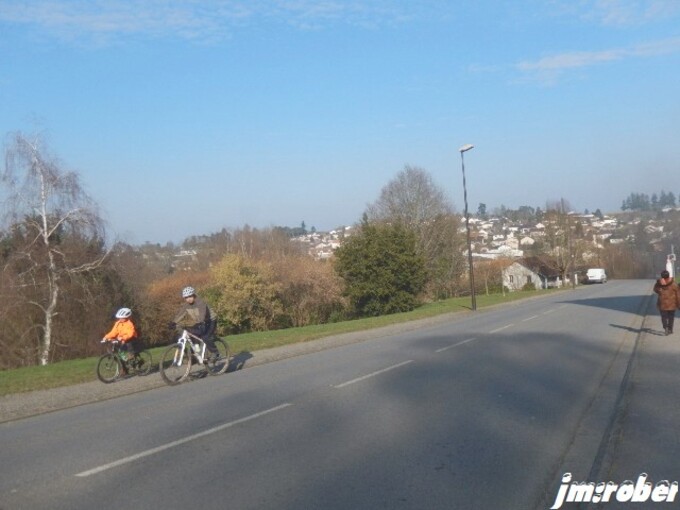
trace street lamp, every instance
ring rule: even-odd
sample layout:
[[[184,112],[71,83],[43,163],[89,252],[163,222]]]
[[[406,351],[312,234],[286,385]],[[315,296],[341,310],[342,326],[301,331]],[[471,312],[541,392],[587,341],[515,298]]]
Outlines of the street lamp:
[[[464,152],[468,151],[474,147],[472,144],[467,144],[459,148],[461,156],[464,195],[465,219],[467,238],[468,259],[469,269],[469,275],[471,295],[471,309],[476,312],[476,300],[474,278],[472,251],[469,221],[469,217],[467,197],[465,172],[464,159]]]

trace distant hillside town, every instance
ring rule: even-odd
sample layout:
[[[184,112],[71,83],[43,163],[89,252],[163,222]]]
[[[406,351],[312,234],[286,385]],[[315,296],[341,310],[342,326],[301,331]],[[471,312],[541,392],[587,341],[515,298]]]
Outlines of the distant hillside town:
[[[502,285],[509,290],[558,287],[572,283],[577,284],[584,282],[586,272],[589,267],[615,266],[607,268],[610,274],[626,277],[639,269],[624,268],[621,259],[626,259],[626,255],[615,257],[627,249],[638,254],[647,267],[641,271],[650,276],[665,266],[667,258],[673,253],[680,238],[680,207],[667,207],[654,211],[637,211],[607,214],[569,212],[564,215],[545,214],[540,220],[515,219],[505,216],[473,217],[469,219],[472,254],[477,268],[494,261],[502,273]],[[307,253],[318,260],[330,260],[335,252],[357,227],[347,226],[327,232],[314,231],[293,236],[292,241],[302,246]],[[465,220],[461,217],[458,233],[466,236]],[[627,263],[633,266],[635,257],[630,257]]]
[[[663,251],[665,246],[672,244],[674,237],[679,234],[677,220],[680,215],[680,207],[674,208],[667,207],[651,218],[645,212],[629,213],[616,213],[604,215],[567,213],[567,220],[574,233],[573,242],[583,242],[581,256],[586,261],[597,260],[600,251],[607,245],[617,245],[628,243],[637,245],[642,239],[651,253]],[[506,217],[490,217],[485,219],[477,217],[469,217],[473,257],[479,259],[519,258],[534,254],[557,255],[560,247],[547,248],[548,239],[562,234],[557,219],[545,218],[541,221],[534,222],[514,221]],[[291,240],[303,246],[310,255],[319,260],[331,258],[335,250],[342,245],[343,240],[352,235],[353,226],[343,226],[329,232],[316,231],[295,236]],[[463,217],[461,219],[459,233],[464,235],[466,231]]]

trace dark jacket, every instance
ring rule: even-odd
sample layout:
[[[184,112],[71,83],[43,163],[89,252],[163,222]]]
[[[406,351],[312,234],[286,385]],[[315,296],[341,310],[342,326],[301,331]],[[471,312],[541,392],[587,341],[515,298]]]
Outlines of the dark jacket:
[[[667,279],[661,279],[657,280],[653,288],[654,292],[658,294],[657,305],[658,309],[662,311],[668,311],[680,308],[680,289],[672,277]]]
[[[197,296],[193,304],[184,303],[174,318],[173,322],[181,324],[188,329],[194,334],[201,337],[206,336],[210,336],[214,333],[217,319],[216,315],[202,299]]]

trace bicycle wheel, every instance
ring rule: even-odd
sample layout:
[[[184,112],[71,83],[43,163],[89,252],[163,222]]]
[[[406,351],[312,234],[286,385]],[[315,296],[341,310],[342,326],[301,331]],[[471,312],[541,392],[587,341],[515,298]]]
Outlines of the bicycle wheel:
[[[131,367],[133,371],[136,375],[143,376],[147,375],[151,372],[152,366],[152,357],[149,351],[144,350],[136,354],[131,362]]]
[[[165,382],[170,385],[175,385],[180,383],[186,379],[191,369],[191,354],[188,352],[182,352],[182,347],[178,345],[173,345],[164,351],[159,364],[159,370],[162,377]]]
[[[107,384],[115,381],[119,376],[121,372],[121,366],[120,361],[116,355],[111,353],[103,355],[99,358],[96,369],[97,375],[100,381]]]
[[[214,357],[209,354],[205,363],[207,371],[211,375],[219,375],[224,373],[228,369],[230,353],[228,345],[223,339],[215,339],[214,343],[218,351],[218,356]]]

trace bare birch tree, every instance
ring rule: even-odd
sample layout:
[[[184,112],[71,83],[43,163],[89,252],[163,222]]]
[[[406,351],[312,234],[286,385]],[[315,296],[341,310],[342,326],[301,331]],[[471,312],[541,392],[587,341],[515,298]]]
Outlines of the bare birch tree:
[[[576,227],[570,213],[571,206],[567,200],[561,197],[560,201],[546,202],[546,212],[544,218],[546,225],[546,235],[551,249],[550,254],[554,259],[559,270],[561,279],[566,285],[569,273],[573,274],[575,270],[576,259],[581,256],[583,250],[582,245],[576,243]]]
[[[42,138],[38,135],[30,137],[17,132],[6,149],[5,165],[0,180],[3,185],[7,208],[5,219],[7,231],[20,230],[23,235],[15,236],[22,242],[12,247],[11,254],[5,261],[6,265],[12,264],[14,268],[20,268],[12,289],[6,289],[16,296],[25,296],[27,304],[38,309],[41,320],[37,327],[38,360],[41,365],[49,364],[53,345],[54,321],[57,314],[63,280],[95,269],[101,265],[108,253],[96,249],[87,259],[83,253],[74,254],[70,249],[65,249],[61,241],[67,237],[101,243],[104,238],[103,222],[97,212],[96,206],[82,188],[77,173],[63,171],[60,162],[49,154]]]
[[[367,207],[366,214],[369,221],[382,221],[392,223],[399,223],[415,232],[419,251],[425,258],[428,271],[428,293],[437,298],[450,296],[453,292],[454,283],[464,267],[462,251],[463,239],[458,232],[459,219],[453,212],[453,208],[442,189],[435,183],[428,172],[418,167],[406,166],[403,170],[381,190],[380,197]]]

